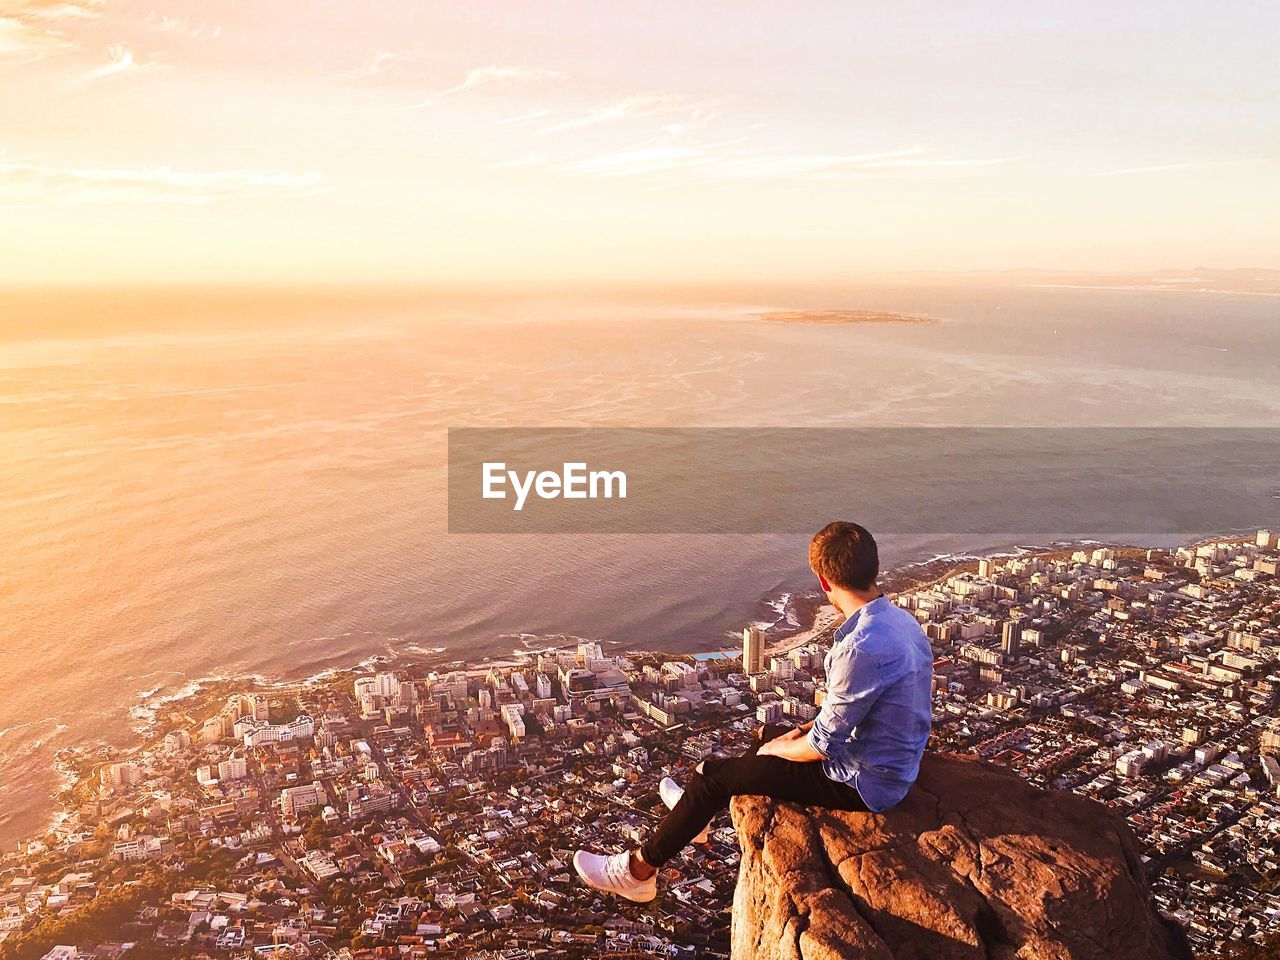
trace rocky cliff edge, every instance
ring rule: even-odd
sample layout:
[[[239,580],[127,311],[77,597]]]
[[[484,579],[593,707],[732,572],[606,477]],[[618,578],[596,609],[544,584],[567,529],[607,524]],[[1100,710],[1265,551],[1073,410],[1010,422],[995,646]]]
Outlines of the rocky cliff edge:
[[[918,782],[901,805],[883,815],[816,810],[756,797],[736,798],[731,809],[743,854],[733,908],[733,957],[737,960],[1084,960],[1192,960],[1182,932],[1154,909],[1135,840],[1122,819],[1099,803],[1073,794],[1037,789],[1007,770],[973,760],[930,754],[925,757]]]

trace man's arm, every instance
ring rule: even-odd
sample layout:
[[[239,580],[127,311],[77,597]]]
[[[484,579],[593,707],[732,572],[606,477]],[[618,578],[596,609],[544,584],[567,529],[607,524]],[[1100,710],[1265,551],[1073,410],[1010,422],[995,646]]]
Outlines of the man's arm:
[[[851,644],[843,648],[831,659],[826,696],[823,705],[806,738],[806,745],[822,759],[828,759],[833,748],[847,741],[852,735],[854,729],[867,713],[883,691],[884,683],[878,667],[871,656]]]

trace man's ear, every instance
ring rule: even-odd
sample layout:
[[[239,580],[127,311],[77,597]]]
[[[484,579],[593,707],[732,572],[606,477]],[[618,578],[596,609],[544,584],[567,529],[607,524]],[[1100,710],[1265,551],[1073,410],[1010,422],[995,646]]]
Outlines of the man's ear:
[[[824,592],[830,593],[831,589],[831,586],[822,574],[818,573],[817,576]]]

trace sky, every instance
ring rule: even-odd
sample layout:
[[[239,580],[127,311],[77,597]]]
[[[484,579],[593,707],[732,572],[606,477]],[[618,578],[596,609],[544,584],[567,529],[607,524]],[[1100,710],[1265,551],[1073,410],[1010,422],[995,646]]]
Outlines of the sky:
[[[1280,268],[1280,4],[1269,2],[788,2],[657,0],[653,3],[379,0],[0,0],[0,285],[176,282],[562,284],[593,282],[812,282],[874,272],[1003,270],[1143,271],[1194,266]]]

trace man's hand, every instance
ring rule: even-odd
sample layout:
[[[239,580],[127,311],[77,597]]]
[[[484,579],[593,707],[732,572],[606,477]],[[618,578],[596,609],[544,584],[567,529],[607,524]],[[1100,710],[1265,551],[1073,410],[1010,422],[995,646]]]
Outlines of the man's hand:
[[[801,726],[789,728],[786,732],[775,739],[792,739],[805,736],[813,725],[812,721]],[[758,726],[755,732],[756,739],[763,741],[764,739],[767,726],[762,724]]]
[[[755,733],[756,740],[762,742],[767,742],[765,738],[770,725],[762,724],[757,726]],[[772,739],[783,739],[792,737],[797,733],[797,728],[788,728],[785,732]]]
[[[773,756],[793,762],[812,762],[826,759],[810,746],[806,734],[807,728],[794,728],[787,733],[762,745],[757,752],[757,756]]]

